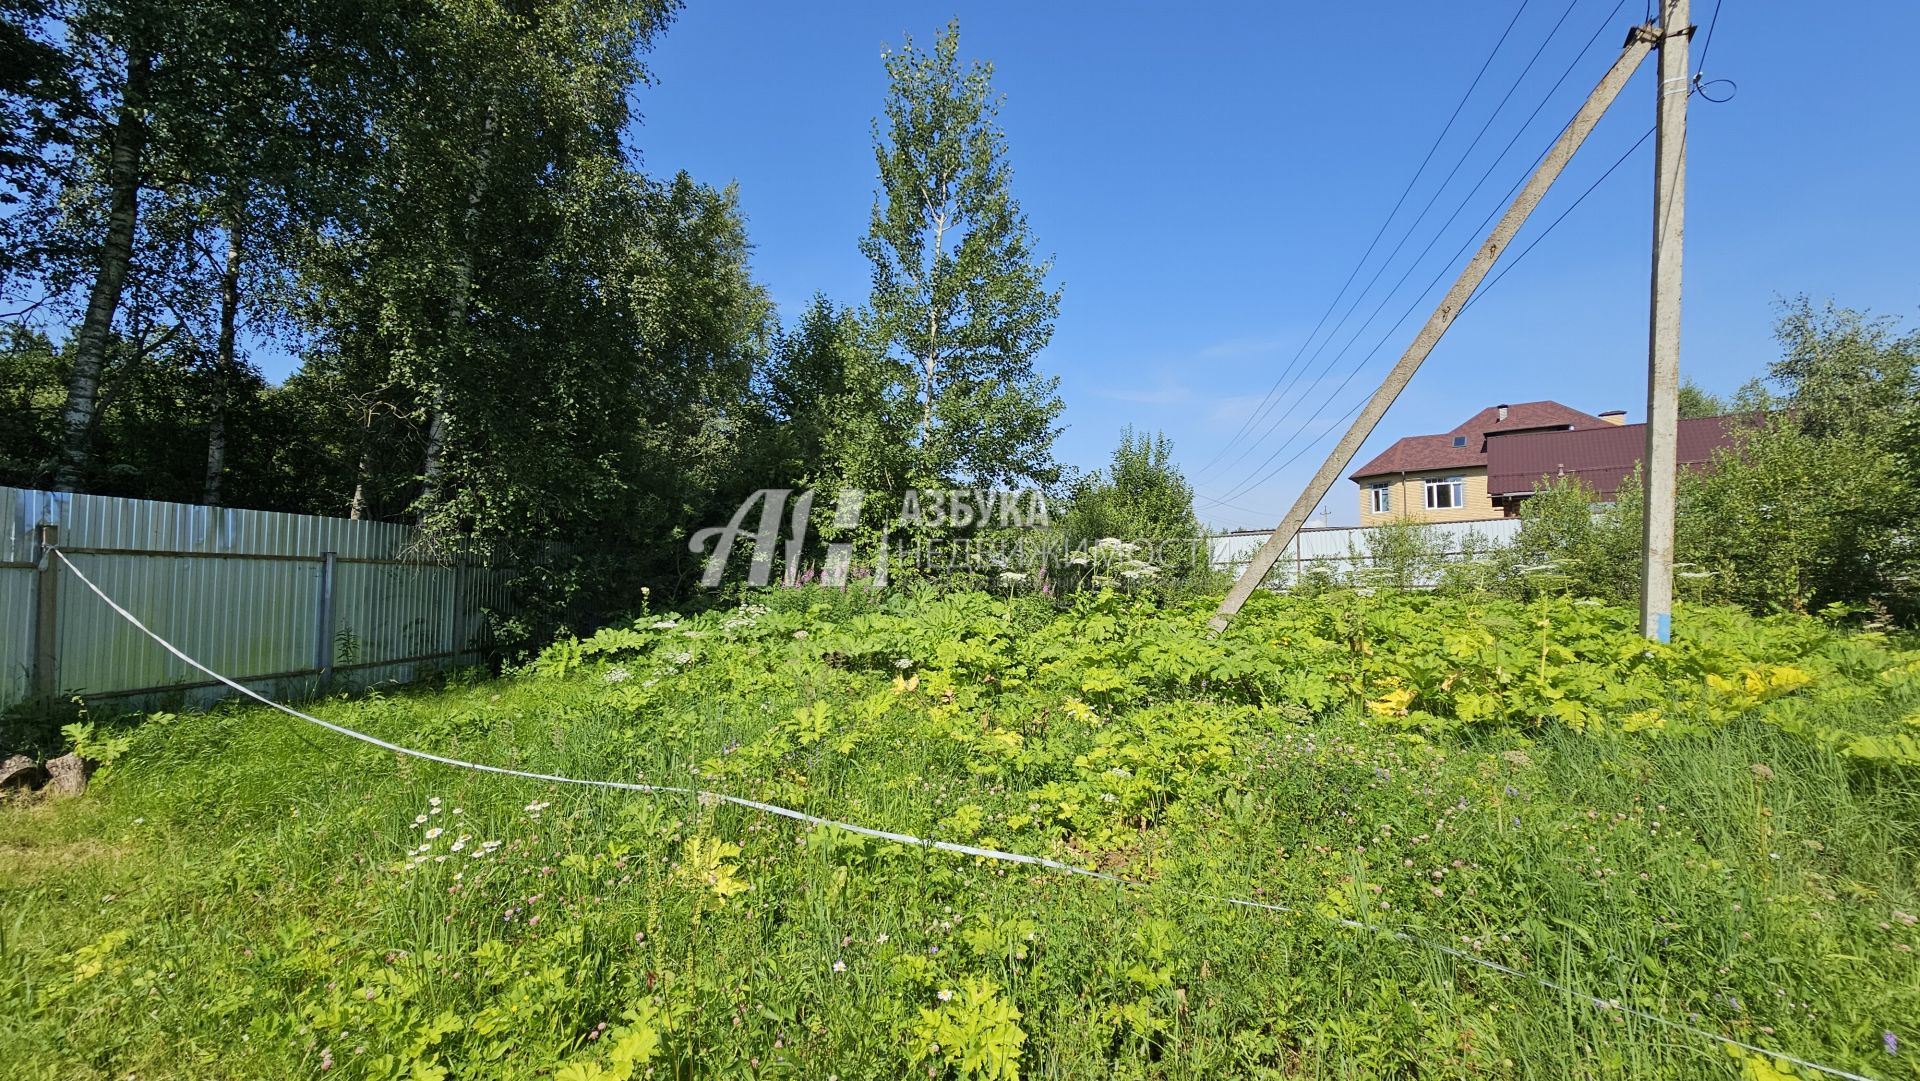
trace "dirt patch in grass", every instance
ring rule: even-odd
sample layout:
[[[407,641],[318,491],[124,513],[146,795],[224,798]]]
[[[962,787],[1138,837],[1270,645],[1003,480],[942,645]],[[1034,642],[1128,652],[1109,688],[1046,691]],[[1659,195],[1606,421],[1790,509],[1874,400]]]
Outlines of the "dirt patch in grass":
[[[91,867],[125,867],[136,850],[133,846],[99,837],[100,817],[81,801],[38,798],[29,800],[12,800],[0,805],[0,880],[12,886],[23,886]]]

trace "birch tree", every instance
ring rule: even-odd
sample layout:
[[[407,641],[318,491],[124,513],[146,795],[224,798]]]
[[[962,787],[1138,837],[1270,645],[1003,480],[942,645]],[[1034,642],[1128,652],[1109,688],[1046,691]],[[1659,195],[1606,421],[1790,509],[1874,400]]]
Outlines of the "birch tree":
[[[917,404],[918,425],[910,435],[923,481],[998,483],[1051,479],[1057,472],[1050,453],[1061,405],[1055,379],[1040,375],[1032,362],[1051,337],[1061,294],[1046,283],[1052,262],[1036,254],[1022,210],[1012,194],[1005,135],[996,122],[1001,98],[993,89],[991,64],[961,62],[957,21],[940,33],[931,52],[916,49],[911,40],[883,56],[890,83],[883,114],[872,126],[879,185],[862,250],[873,264],[871,318],[897,364],[898,390]]]

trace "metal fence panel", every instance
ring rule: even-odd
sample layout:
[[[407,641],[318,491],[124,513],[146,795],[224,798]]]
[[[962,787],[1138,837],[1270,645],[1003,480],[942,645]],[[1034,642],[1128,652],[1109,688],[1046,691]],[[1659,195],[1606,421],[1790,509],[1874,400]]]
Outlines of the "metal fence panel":
[[[1275,566],[1276,579],[1284,585],[1316,565],[1344,579],[1373,564],[1369,551],[1370,526],[1304,528],[1289,544]],[[1438,545],[1445,558],[1456,559],[1466,556],[1470,541],[1478,540],[1474,548],[1509,545],[1520,530],[1521,522],[1517,517],[1463,522],[1433,523],[1423,526],[1432,542]],[[1209,537],[1212,565],[1216,569],[1238,574],[1270,534],[1266,532],[1247,531]]]
[[[28,695],[32,658],[32,616],[35,586],[35,572],[29,567],[0,566],[0,708],[23,699]]]
[[[335,662],[339,665],[402,661],[455,651],[451,636],[454,572],[452,567],[348,563],[339,566],[336,593]]]
[[[287,675],[313,669],[317,561],[236,560],[172,555],[118,554],[98,555],[70,553],[73,563],[105,592],[153,630],[216,671],[240,679]],[[69,576],[61,585],[59,600],[59,687],[62,694],[105,695],[203,684],[208,677],[172,657]]]
[[[320,596],[324,553],[335,553],[333,633],[327,636],[339,686],[412,678],[428,669],[482,660],[487,644],[486,609],[505,611],[507,572],[467,556],[458,561],[425,559],[416,531],[404,525],[0,487],[0,709],[32,695],[33,625],[36,601],[35,536],[39,524],[58,525],[60,547],[81,571],[149,627],[216,671],[273,693],[296,693],[316,686],[323,657]],[[197,702],[222,697],[227,690],[165,652],[64,572],[57,602],[58,692],[127,703],[156,695]]]

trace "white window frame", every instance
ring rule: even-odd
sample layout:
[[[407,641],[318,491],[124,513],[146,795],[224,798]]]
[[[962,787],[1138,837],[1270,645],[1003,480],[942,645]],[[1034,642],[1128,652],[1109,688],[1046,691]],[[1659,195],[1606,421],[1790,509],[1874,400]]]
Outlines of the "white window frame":
[[[1449,476],[1436,478],[1431,477],[1424,479],[1425,508],[1431,510],[1460,509],[1464,507],[1464,476]],[[1443,504],[1436,500],[1442,491],[1446,492],[1449,502]]]
[[[1392,482],[1378,482],[1368,486],[1369,504],[1372,513],[1381,514],[1392,512]]]

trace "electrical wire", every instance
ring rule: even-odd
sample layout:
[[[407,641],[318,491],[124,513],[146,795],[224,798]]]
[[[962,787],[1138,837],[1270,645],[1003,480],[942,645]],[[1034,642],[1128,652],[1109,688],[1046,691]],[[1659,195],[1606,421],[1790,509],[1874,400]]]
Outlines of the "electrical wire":
[[[1509,188],[1505,198],[1481,222],[1462,244],[1441,266],[1439,270],[1423,289],[1415,295],[1414,300],[1373,346],[1322,401],[1312,414],[1303,421],[1298,429],[1266,458],[1245,480],[1221,498],[1232,499],[1263,483],[1298,458],[1298,454],[1273,470],[1268,469],[1313,423],[1374,357],[1464,253],[1479,240],[1481,233],[1519,189],[1548,151],[1543,150],[1519,181]],[[1323,378],[1350,349],[1419,265],[1476,194],[1485,181],[1530,125],[1568,76],[1578,65],[1624,5],[1626,0],[1620,0],[1582,50],[1515,134],[1441,228],[1431,239],[1414,262],[1388,292],[1382,296],[1381,301],[1345,346],[1329,360],[1315,377],[1316,382]],[[1278,428],[1293,411],[1292,406],[1267,429],[1269,433]],[[1306,400],[1304,395],[1293,404],[1297,406]]]
[[[1699,80],[1699,75],[1706,70],[1706,63],[1721,7],[1721,0],[1715,0],[1715,5],[1703,42],[1695,78],[1696,85]]]
[[[1483,296],[1490,291],[1563,221],[1575,210],[1623,164],[1653,136],[1656,129],[1651,126],[1639,139],[1594,181],[1523,249],[1500,267],[1498,274],[1482,284],[1461,308],[1462,314]]]
[[[1571,0],[1547,35],[1508,88],[1500,100],[1425,204],[1409,223],[1394,247],[1376,268],[1367,283],[1355,297],[1339,320],[1281,394],[1283,398],[1290,394],[1305,373],[1319,358],[1379,281],[1381,277],[1415,234],[1433,206],[1452,183],[1494,122],[1504,110],[1535,65],[1582,0]],[[1255,445],[1247,445],[1222,469],[1231,469],[1254,451]],[[1286,413],[1267,427],[1261,438],[1275,430],[1292,411],[1291,405]],[[1261,410],[1256,410],[1255,416],[1250,417],[1250,426],[1259,422]],[[1208,470],[1204,467],[1195,474],[1196,480],[1204,476]],[[1350,345],[1335,354],[1335,362]],[[1477,186],[1468,195],[1469,200],[1477,191]]]
[[[1737,95],[1738,85],[1734,80],[1725,78],[1704,80],[1707,59],[1720,11],[1720,0],[1716,0],[1714,10],[1704,37],[1698,66],[1692,78],[1692,91],[1710,103],[1721,104],[1730,101]],[[1706,88],[1724,84],[1729,88],[1722,97],[1714,97]]]
[[[1206,471],[1235,445],[1258,420],[1262,412],[1346,294],[1398,214],[1479,85],[1530,2],[1522,1],[1477,72],[1385,219],[1314,327],[1268,390],[1261,402],[1229,440],[1196,473],[1196,477]]]
[[[1462,314],[1489,292],[1609,178],[1651,138],[1656,129],[1650,127],[1627,151],[1622,154],[1605,170],[1550,223],[1522,249],[1509,260],[1504,261],[1497,274],[1480,286],[1461,307]],[[1261,479],[1261,483],[1289,467],[1310,449],[1324,443],[1327,433],[1322,433]],[[1364,399],[1331,425],[1330,432],[1342,422],[1354,415],[1364,403]],[[1235,492],[1235,498],[1244,493]]]
[[[1614,7],[1517,129],[1514,134],[1491,162],[1408,267],[1388,290],[1349,338],[1327,361],[1313,377],[1312,383],[1318,383],[1349,353],[1353,346],[1379,316],[1439,241],[1481,190],[1486,182],[1570,75],[1575,70],[1625,5],[1626,0],[1619,0]],[[1395,248],[1381,265],[1328,337],[1314,352],[1295,380],[1296,385],[1307,372],[1364,299],[1418,228],[1420,222],[1445,190],[1513,95],[1577,4],[1578,0],[1563,12],[1561,18],[1508,91],[1468,148],[1416,218]],[[1281,427],[1307,399],[1312,391],[1304,389],[1300,396],[1266,427],[1259,438],[1263,440]],[[1228,469],[1244,460],[1255,448],[1248,445],[1226,465]],[[1265,468],[1286,448],[1283,443],[1283,447],[1254,469],[1255,474]],[[1508,200],[1519,187],[1517,182],[1509,191]],[[1315,411],[1316,418],[1328,403],[1323,402],[1321,408]],[[1351,379],[1351,375],[1341,384],[1342,388]],[[1546,155],[1544,150],[1534,165]],[[1201,479],[1202,473],[1196,473],[1196,480]],[[1486,221],[1491,221],[1494,215],[1489,215]]]

